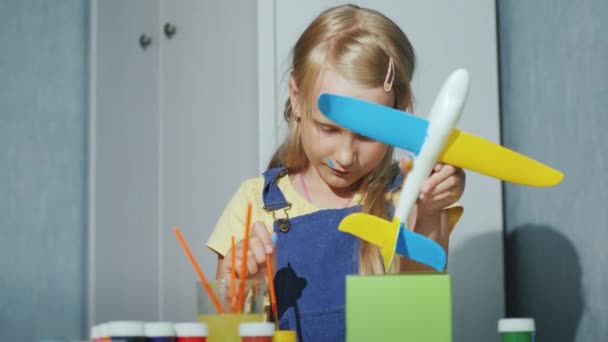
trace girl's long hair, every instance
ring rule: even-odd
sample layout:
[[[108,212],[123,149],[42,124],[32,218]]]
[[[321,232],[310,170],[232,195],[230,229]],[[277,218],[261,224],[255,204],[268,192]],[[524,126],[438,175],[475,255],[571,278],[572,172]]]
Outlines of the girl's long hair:
[[[329,66],[343,77],[356,83],[373,87],[383,86],[389,65],[389,59],[393,58],[395,75],[392,89],[395,95],[395,108],[409,111],[414,103],[410,85],[415,65],[415,57],[413,48],[403,31],[391,20],[379,12],[353,5],[343,5],[328,9],[319,15],[305,30],[293,48],[292,55],[291,75],[299,91],[299,102],[303,115],[310,115],[316,102],[313,92],[314,87],[325,67]],[[387,205],[390,198],[386,191],[387,186],[400,171],[393,161],[393,148],[390,147],[379,166],[366,177],[360,190],[363,195],[363,211],[388,220]],[[290,173],[300,172],[308,163],[301,144],[299,126],[294,117],[289,99],[287,99],[283,114],[289,130],[285,139],[275,152],[269,164],[269,168],[281,165],[287,168]],[[384,272],[378,247],[361,240],[359,263],[359,274],[379,274]],[[399,272],[403,261],[400,257],[395,259],[389,272]]]

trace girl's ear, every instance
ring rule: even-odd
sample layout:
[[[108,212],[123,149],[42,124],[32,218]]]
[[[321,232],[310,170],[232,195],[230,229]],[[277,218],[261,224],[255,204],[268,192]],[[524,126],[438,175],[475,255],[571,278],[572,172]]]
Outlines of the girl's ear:
[[[301,119],[301,112],[299,106],[299,90],[293,77],[294,76],[290,76],[289,81],[289,94],[290,104],[292,109],[292,113],[295,117],[297,119]]]

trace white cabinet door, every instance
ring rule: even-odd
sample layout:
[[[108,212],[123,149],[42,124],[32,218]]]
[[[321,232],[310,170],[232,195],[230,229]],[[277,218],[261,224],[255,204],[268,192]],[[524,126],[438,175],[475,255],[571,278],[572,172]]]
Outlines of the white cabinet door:
[[[496,27],[494,1],[487,1],[361,0],[356,4],[381,11],[392,19],[405,31],[412,43],[417,55],[417,68],[413,83],[416,115],[426,116],[443,82],[453,70],[465,66],[471,73],[471,87],[468,99],[459,128],[500,143]],[[465,214],[450,239],[449,268],[453,278],[454,341],[487,341],[495,339],[497,319],[504,316],[503,265],[503,235],[501,182],[468,171],[466,190],[462,201],[465,206]],[[265,30],[267,21],[274,23],[273,29],[261,37],[261,43],[276,52],[273,68],[267,65],[261,67],[271,70],[276,79],[266,82],[275,88],[277,95],[260,106],[277,106],[276,122],[278,141],[282,137],[285,126],[281,118],[282,107],[287,97],[287,68],[289,64],[289,52],[298,37],[312,19],[327,7],[344,2],[339,1],[319,0],[300,1],[292,0],[270,1],[260,0],[260,27]]]
[[[158,238],[156,232],[159,228],[158,204],[159,126],[158,86],[159,41],[156,36],[158,18],[157,1],[139,0],[92,1],[91,42],[91,95],[89,205],[89,318],[93,322],[121,319],[156,319],[158,315]],[[138,41],[142,33],[152,40],[145,50]]]
[[[240,0],[222,1],[105,0],[91,2],[91,105],[89,281],[89,322],[94,323],[120,319],[185,321],[195,320],[195,287],[196,275],[171,230],[173,226],[179,226],[209,280],[215,278],[216,257],[204,245],[221,212],[241,181],[258,173],[258,146],[256,20],[255,2]],[[138,41],[142,32],[151,38],[151,44],[143,50]],[[175,34],[170,38],[163,33],[166,22],[176,26]]]
[[[173,1],[161,1],[162,26],[168,23],[176,26],[176,34],[170,39],[165,39],[161,52],[161,117],[162,155],[161,173],[162,231],[161,236],[161,301],[163,308],[163,319],[182,320],[193,319],[195,312],[194,296],[196,275],[170,228],[176,224],[193,247],[193,251],[208,278],[214,279],[217,257],[204,245],[223,209],[244,178],[257,176],[258,170],[258,144],[256,24],[255,2],[242,0],[214,1],[187,0]]]

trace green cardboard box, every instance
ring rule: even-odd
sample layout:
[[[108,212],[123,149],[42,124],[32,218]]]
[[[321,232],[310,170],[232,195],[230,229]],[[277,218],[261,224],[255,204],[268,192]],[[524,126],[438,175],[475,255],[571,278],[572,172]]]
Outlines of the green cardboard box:
[[[449,273],[413,273],[411,274],[371,276],[347,276],[346,283],[346,342],[373,341],[452,342],[452,328],[451,279]]]

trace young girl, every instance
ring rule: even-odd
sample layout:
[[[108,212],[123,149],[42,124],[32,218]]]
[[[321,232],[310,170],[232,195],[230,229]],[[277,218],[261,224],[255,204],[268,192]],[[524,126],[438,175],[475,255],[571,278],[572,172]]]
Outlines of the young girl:
[[[327,119],[317,108],[316,99],[321,92],[333,93],[357,98],[404,110],[412,107],[411,81],[415,62],[413,49],[406,36],[394,22],[378,12],[351,5],[329,8],[317,17],[302,34],[294,47],[289,86],[289,97],[283,114],[290,130],[285,140],[275,153],[264,176],[245,181],[228,204],[208,242],[208,247],[218,253],[217,278],[227,278],[230,273],[230,245],[231,237],[242,240],[247,202],[251,202],[253,226],[249,242],[246,274],[239,274],[241,278],[264,277],[265,254],[272,254],[276,261],[274,282],[277,291],[278,313],[281,329],[297,330],[299,341],[339,341],[344,339],[344,283],[347,274],[380,274],[385,272],[378,248],[351,235],[337,231],[338,224],[346,215],[358,211],[370,213],[386,219],[391,217],[404,177],[413,164],[409,158],[393,163],[393,151],[391,147],[341,128]],[[419,200],[409,219],[408,227],[435,240],[447,250],[449,234],[460,217],[463,208],[455,204],[464,191],[465,176],[463,171],[449,165],[437,164],[422,188]],[[397,256],[388,272],[397,273],[428,268]],[[234,247],[237,258],[236,271],[240,270],[243,240]],[[270,238],[276,234],[276,249]]]

